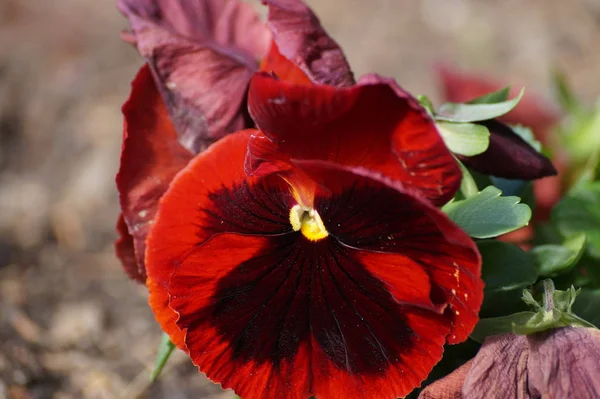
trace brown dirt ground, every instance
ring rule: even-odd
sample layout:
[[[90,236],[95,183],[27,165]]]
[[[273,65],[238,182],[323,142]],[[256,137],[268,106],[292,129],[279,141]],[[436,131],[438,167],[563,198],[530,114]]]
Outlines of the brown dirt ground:
[[[85,398],[224,398],[232,396],[201,377],[181,353],[173,358],[159,382],[149,386],[147,378],[160,334],[148,309],[144,289],[127,280],[113,254],[114,224],[118,209],[113,179],[118,165],[121,131],[120,105],[127,95],[130,81],[141,62],[134,50],[120,41],[118,32],[127,25],[110,0],[0,0],[0,398]],[[570,75],[577,93],[590,102],[600,94],[600,2],[595,0],[311,0],[325,25],[343,46],[357,74],[372,71],[394,76],[408,89],[436,97],[436,78],[430,73],[433,62],[447,59],[465,68],[484,70],[507,82],[516,81],[548,96],[551,67],[560,67]]]

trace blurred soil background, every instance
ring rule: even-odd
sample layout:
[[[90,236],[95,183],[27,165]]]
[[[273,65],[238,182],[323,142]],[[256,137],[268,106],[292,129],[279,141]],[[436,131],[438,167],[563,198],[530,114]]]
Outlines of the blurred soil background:
[[[127,279],[113,253],[114,227],[118,209],[114,180],[121,143],[121,105],[128,94],[130,81],[142,62],[133,48],[120,41],[119,31],[127,26],[111,0],[0,0],[0,398],[102,399],[107,398],[223,398],[232,397],[199,375],[183,354],[175,355],[158,382],[149,387],[148,376],[161,335],[146,304],[145,290]],[[470,70],[483,71],[505,82],[525,84],[532,91],[551,96],[550,73],[555,66],[566,72],[578,94],[590,102],[600,94],[600,0],[309,0],[331,34],[338,40],[346,52],[357,75],[372,71],[396,77],[407,89],[439,99],[437,81],[431,66],[442,60]]]

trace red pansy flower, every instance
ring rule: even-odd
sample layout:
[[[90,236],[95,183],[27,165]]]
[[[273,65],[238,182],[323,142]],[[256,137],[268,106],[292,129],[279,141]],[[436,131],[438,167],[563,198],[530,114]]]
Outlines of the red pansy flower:
[[[306,83],[313,82],[344,86],[354,84],[351,71],[339,46],[328,36],[311,10],[300,0],[265,0],[268,10],[268,27],[260,21],[250,5],[236,0],[118,0],[118,7],[130,20],[132,35],[126,38],[135,44],[148,63],[139,73],[134,82],[130,98],[123,108],[125,123],[120,169],[117,178],[122,211],[117,228],[121,237],[115,244],[117,252],[129,276],[142,283],[146,280],[144,261],[145,241],[148,229],[155,215],[158,201],[175,175],[192,157],[214,141],[227,134],[254,125],[247,113],[246,94],[250,77],[258,68],[258,60],[263,59],[261,69],[273,72],[287,80]]]
[[[475,324],[482,299],[479,255],[473,241],[428,200],[448,195],[443,183],[456,165],[441,161],[450,156],[427,116],[408,99],[399,97],[388,83],[369,79],[364,83],[344,89],[329,86],[293,84],[265,75],[254,77],[249,94],[250,111],[262,131],[248,130],[228,135],[194,158],[175,178],[161,200],[156,219],[148,237],[146,255],[150,304],[159,322],[175,341],[182,341],[192,360],[208,377],[246,398],[340,398],[361,396],[367,398],[393,398],[406,395],[423,380],[441,357],[443,344],[464,341]]]

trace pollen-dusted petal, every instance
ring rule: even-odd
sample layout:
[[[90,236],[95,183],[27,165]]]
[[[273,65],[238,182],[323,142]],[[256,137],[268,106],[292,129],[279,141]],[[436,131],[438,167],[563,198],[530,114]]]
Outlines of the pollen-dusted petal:
[[[245,97],[249,79],[258,66],[258,60],[267,54],[271,39],[269,31],[256,14],[250,4],[235,0],[198,0],[194,1],[172,0],[118,0],[118,7],[129,20],[138,50],[149,64],[176,128],[181,142],[189,150],[196,153],[224,135],[244,128],[247,124],[245,112]]]
[[[473,243],[438,210],[403,187],[384,178],[328,164],[302,165],[323,183],[315,189],[314,209],[328,235],[315,241],[305,237],[289,216],[298,204],[287,184],[277,175],[247,178],[243,169],[244,153],[252,131],[229,135],[198,156],[176,178],[161,203],[157,219],[148,240],[147,260],[149,280],[166,285],[169,298],[168,306],[179,315],[175,325],[185,333],[185,345],[194,363],[210,378],[248,399],[291,399],[363,397],[367,399],[404,397],[424,379],[441,357],[445,341],[464,340],[477,317],[462,308],[452,295],[460,296],[476,315],[481,302],[482,286],[479,276],[480,260]],[[360,213],[358,207],[369,209],[386,206],[390,223],[383,219],[385,212]],[[374,231],[379,240],[387,241],[380,246],[368,240]],[[457,263],[450,268],[447,259],[453,255]],[[371,225],[381,225],[381,231],[372,230]]]
[[[322,27],[318,18],[302,0],[261,0],[268,8],[267,23],[272,32],[274,41],[281,55],[282,55],[300,68],[312,82],[336,86],[352,86],[355,82],[350,67],[340,47],[327,33]]]
[[[156,213],[158,202],[176,173],[184,167],[192,156],[177,142],[177,136],[168,116],[166,109],[153,81],[148,67],[144,65],[133,82],[130,97],[123,107],[125,123],[120,167],[116,178],[123,218],[128,232],[132,237],[138,268],[137,274],[139,282],[145,279],[144,257],[146,236]],[[116,249],[120,252],[124,243],[122,241]],[[124,261],[125,270],[130,270],[128,266]]]
[[[470,157],[461,157],[465,164],[475,170],[485,174],[511,179],[530,180],[556,175],[557,171],[550,160],[535,149],[517,134],[507,125],[496,120],[491,120],[480,123],[490,130],[490,141],[488,149],[484,153]]]
[[[322,85],[305,86],[278,80],[266,74],[256,74],[251,81],[249,96],[249,111],[258,127],[272,143],[260,143],[261,152],[257,155],[252,152],[254,143],[251,143],[249,157],[253,158],[253,167],[257,168],[273,159],[282,165],[281,154],[289,154],[290,159],[326,160],[349,166],[360,166],[374,170],[417,190],[437,205],[445,204],[460,186],[461,172],[452,155],[448,150],[431,119],[415,100],[392,80],[370,75],[363,79],[359,85],[349,88],[338,88]],[[253,141],[263,139],[259,135]]]

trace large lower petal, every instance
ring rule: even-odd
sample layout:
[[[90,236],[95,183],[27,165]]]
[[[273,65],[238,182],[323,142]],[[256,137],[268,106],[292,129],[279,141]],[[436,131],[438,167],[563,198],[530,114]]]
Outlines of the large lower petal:
[[[194,159],[177,177],[161,202],[159,214],[148,241],[147,257],[149,280],[167,288],[170,300],[152,306],[157,316],[169,309],[177,314],[176,327],[185,333],[185,345],[192,359],[207,376],[247,398],[307,398],[312,395],[322,399],[354,397],[373,398],[393,398],[406,395],[423,380],[441,357],[444,343],[466,338],[465,329],[477,320],[454,300],[467,294],[474,299],[468,303],[476,314],[481,302],[480,260],[472,243],[464,238],[439,211],[398,185],[361,171],[341,170],[336,166],[316,164],[305,168],[322,178],[315,192],[315,210],[321,214],[330,235],[313,242],[291,226],[290,211],[296,204],[287,183],[275,175],[264,178],[245,178],[243,171],[244,153],[251,131],[230,135]],[[366,236],[352,235],[348,231],[383,223],[378,239],[394,242],[382,244],[368,243]],[[356,214],[358,206],[369,209],[386,204],[392,223],[384,224],[382,212]],[[163,328],[172,328],[173,319],[162,319]],[[448,265],[446,260],[455,254],[457,265]],[[472,286],[460,284],[464,272],[465,282],[472,278]]]
[[[279,162],[283,152],[292,160],[325,160],[348,166],[360,166],[380,172],[395,180],[402,181],[405,186],[416,189],[437,205],[447,202],[454,194],[460,184],[461,172],[452,155],[448,150],[431,119],[412,97],[391,80],[371,75],[363,79],[359,85],[349,88],[338,88],[322,85],[308,86],[282,81],[265,74],[257,74],[252,79],[249,95],[249,111],[264,137],[257,135],[257,141],[266,137],[270,142],[261,141],[261,154],[252,153],[255,144],[251,143],[249,156],[258,161],[252,164],[255,169],[275,158]]]
[[[236,0],[200,0],[196,1],[168,0],[118,0],[118,6],[129,20],[138,50],[150,66],[183,145],[194,153],[201,151],[214,141],[229,133],[242,129],[248,124],[245,108],[245,97],[250,77],[257,67],[257,61],[266,55],[270,41],[270,34],[250,5]]]
[[[267,23],[273,34],[273,39],[280,54],[296,66],[314,83],[325,84],[336,86],[352,86],[355,82],[350,67],[340,47],[327,33],[321,25],[317,17],[307,5],[301,0],[261,0],[268,8]],[[281,66],[281,61],[271,65],[268,59],[266,70],[271,69],[279,75],[277,66]]]
[[[155,215],[159,200],[166,190],[176,173],[186,165],[193,156],[178,143],[176,133],[171,123],[166,109],[153,81],[148,66],[143,66],[133,82],[130,97],[123,107],[125,122],[120,167],[116,178],[123,218],[127,226],[127,234],[132,236],[138,268],[137,272],[133,272],[123,256],[125,242],[119,242],[117,249],[128,273],[143,282],[146,275],[144,264],[145,242],[148,231]],[[125,234],[124,229],[120,226],[121,235]]]

